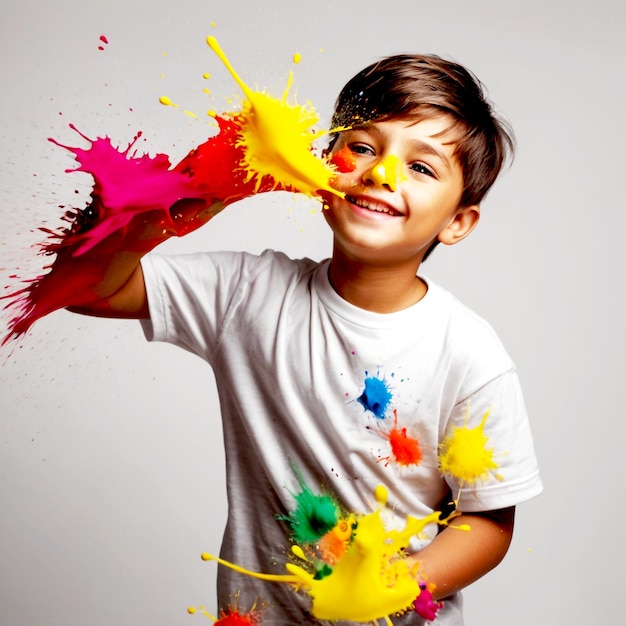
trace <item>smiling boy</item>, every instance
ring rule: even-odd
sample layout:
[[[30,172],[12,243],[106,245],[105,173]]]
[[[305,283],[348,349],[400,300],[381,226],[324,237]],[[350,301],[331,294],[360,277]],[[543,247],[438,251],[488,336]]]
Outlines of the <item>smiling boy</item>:
[[[454,505],[460,514],[443,531],[431,526],[406,549],[420,576],[444,602],[435,624],[463,625],[460,590],[496,566],[505,555],[513,533],[514,506],[542,492],[528,421],[515,367],[489,325],[418,271],[437,243],[452,245],[468,236],[479,221],[481,201],[495,180],[514,142],[485,99],[479,82],[462,67],[434,56],[400,55],[384,59],[360,72],[341,90],[333,126],[350,128],[335,135],[328,150],[349,149],[355,160],[355,170],[338,174],[334,184],[346,197],[326,194],[324,215],[334,235],[330,260],[291,259],[271,249],[260,255],[234,252],[212,252],[178,256],[148,255],[140,262],[117,263],[102,300],[76,310],[90,314],[141,318],[148,339],[167,341],[196,353],[213,367],[219,393],[225,441],[229,512],[220,556],[255,571],[283,573],[290,530],[276,519],[293,509],[294,465],[308,484],[323,486],[346,512],[370,512],[374,487],[383,482],[389,492],[388,520],[400,523],[409,515],[421,518]],[[247,609],[260,597],[269,604],[262,624],[286,626],[315,623],[308,598],[288,587],[246,578],[229,570],[220,570],[218,585],[220,607],[228,606],[237,592],[239,607]],[[497,460],[498,470],[472,482],[441,472],[438,456],[443,439],[455,428],[478,426],[486,413],[485,434]],[[410,466],[379,462],[390,455],[383,434],[395,423],[420,442],[422,460]],[[387,390],[387,404],[376,412],[363,399],[365,381],[374,379]],[[396,624],[425,625],[427,618],[414,611],[393,619]],[[470,533],[453,527],[469,524]]]

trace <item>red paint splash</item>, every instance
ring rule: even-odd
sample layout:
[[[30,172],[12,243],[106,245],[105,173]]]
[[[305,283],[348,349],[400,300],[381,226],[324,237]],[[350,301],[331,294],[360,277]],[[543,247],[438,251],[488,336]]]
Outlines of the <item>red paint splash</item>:
[[[109,43],[107,38],[105,35],[101,35],[99,38],[99,39],[103,44],[107,44]],[[100,50],[104,50],[104,46],[102,45],[98,45],[98,49]]]
[[[211,619],[216,626],[259,626],[261,623],[261,615],[265,610],[267,605],[257,599],[254,603],[251,609],[244,613],[239,612],[238,605],[238,593],[233,607],[229,604],[227,610],[219,609],[219,617],[217,618],[212,615],[203,607],[188,607],[188,613],[192,615],[199,611],[205,616]]]
[[[256,626],[260,623],[259,619],[258,612],[250,611],[244,614],[240,613],[236,609],[232,609],[229,613],[220,610],[220,617],[214,624],[217,626]]]
[[[4,308],[17,312],[8,322],[9,331],[2,343],[18,338],[28,331],[34,322],[55,310],[100,299],[95,289],[111,259],[122,250],[137,253],[145,253],[172,236],[182,236],[205,224],[219,209],[209,209],[216,203],[229,204],[252,194],[282,188],[269,176],[261,177],[242,168],[243,148],[240,142],[241,116],[226,117],[215,116],[220,132],[188,153],[173,169],[166,154],[137,156],[134,146],[141,133],[123,150],[113,147],[108,137],[92,140],[75,129],[90,145],[86,148],[64,146],[54,139],[50,141],[72,152],[79,165],[72,170],[90,173],[94,180],[91,202],[83,209],[71,209],[61,218],[69,225],[56,230],[41,228],[49,240],[41,244],[39,253],[44,256],[56,255],[48,273],[24,282],[24,287],[0,298],[10,300]]]
[[[346,144],[343,148],[332,154],[329,160],[336,168],[339,173],[348,173],[354,171],[356,168],[356,158],[354,154]]]
[[[407,435],[407,428],[398,428],[397,423],[397,410],[394,409],[394,427],[387,433],[381,433],[384,437],[388,439],[391,447],[392,455],[396,462],[401,466],[418,465],[422,459],[422,454],[418,439]],[[389,462],[391,457],[385,457],[380,459],[386,461],[386,466]]]

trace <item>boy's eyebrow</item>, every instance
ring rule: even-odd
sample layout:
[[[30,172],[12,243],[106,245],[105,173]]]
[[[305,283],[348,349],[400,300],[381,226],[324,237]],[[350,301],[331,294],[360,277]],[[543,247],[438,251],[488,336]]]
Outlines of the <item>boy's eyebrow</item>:
[[[439,159],[447,169],[452,170],[452,162],[448,156],[429,143],[419,139],[410,139],[410,143],[415,150],[419,152],[431,155]],[[355,125],[347,130],[365,131],[380,137],[385,133],[373,124],[363,124],[361,125]],[[445,145],[447,145],[455,142],[452,141]]]
[[[452,164],[448,156],[430,144],[421,140],[415,139],[410,141],[410,142],[417,151],[431,155],[436,157],[443,162],[444,166],[451,170]]]

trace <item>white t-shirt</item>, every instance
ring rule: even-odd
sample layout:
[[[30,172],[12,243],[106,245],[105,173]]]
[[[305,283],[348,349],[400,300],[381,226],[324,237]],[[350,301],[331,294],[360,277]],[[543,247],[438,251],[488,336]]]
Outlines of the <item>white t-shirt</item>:
[[[378,314],[352,306],[335,292],[328,279],[329,261],[293,260],[270,250],[260,255],[226,252],[173,256],[149,255],[142,261],[152,321],[143,323],[147,338],[177,344],[206,360],[214,369],[221,406],[227,469],[228,516],[221,556],[246,568],[267,573],[285,573],[290,529],[275,516],[284,516],[295,507],[294,494],[300,490],[296,470],[312,489],[333,494],[344,509],[367,514],[377,509],[372,490],[383,483],[389,494],[384,520],[401,527],[407,514],[421,518],[456,501],[459,511],[474,512],[510,507],[535,496],[542,490],[530,429],[514,365],[490,326],[443,289],[427,280],[428,291],[419,303],[393,314]],[[309,598],[286,585],[256,580],[220,567],[218,590],[220,607],[225,608],[239,592],[239,610],[244,610],[260,597],[268,603],[262,624],[286,626],[318,623],[308,614]],[[463,485],[440,472],[438,458],[439,446],[452,427],[477,426],[489,410],[484,429],[498,469],[481,480]],[[418,440],[423,458],[418,465],[400,465],[394,457],[388,434],[395,426]],[[434,624],[462,625],[459,594],[447,600]],[[414,613],[394,619],[394,624],[426,624]],[[437,534],[434,526],[410,547],[417,550]]]

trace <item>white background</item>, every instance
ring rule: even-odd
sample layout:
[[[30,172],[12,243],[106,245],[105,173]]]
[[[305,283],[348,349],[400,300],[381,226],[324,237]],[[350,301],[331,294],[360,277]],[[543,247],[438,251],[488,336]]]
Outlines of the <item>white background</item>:
[[[214,33],[245,80],[280,96],[296,51],[304,58],[294,71],[298,101],[313,101],[326,126],[337,91],[355,72],[384,54],[431,51],[466,64],[483,80],[499,110],[515,126],[519,145],[517,160],[484,202],[482,224],[468,240],[451,249],[439,248],[423,269],[491,322],[517,363],[531,416],[545,487],[544,495],[519,507],[516,535],[504,564],[465,592],[467,626],[532,626],[621,623],[617,608],[623,586],[624,454],[624,230],[626,5],[620,0],[529,0],[522,2],[464,0],[344,0],[340,2],[168,0],[0,1],[0,263],[2,284],[18,285],[10,276],[34,277],[46,260],[32,256],[38,225],[58,226],[63,202],[83,206],[90,190],[86,176],[63,173],[73,163],[66,152],[46,141],[51,136],[70,144],[80,142],[69,122],[91,137],[108,134],[116,145],[125,145],[141,129],[141,151],[166,152],[176,161],[212,133],[211,127],[157,103],[161,93],[201,115],[209,108],[224,110],[238,89],[203,40]],[[221,429],[211,370],[200,360],[172,347],[146,344],[137,323],[84,318],[61,311],[41,320],[23,341],[0,352],[0,625],[7,626],[137,625],[183,626],[201,618],[186,615],[186,606],[201,604],[214,611],[214,564],[200,562],[201,551],[217,552],[225,518]],[[163,247],[173,250],[274,248],[322,259],[330,253],[330,234],[315,205],[280,194],[233,206],[200,231]],[[98,51],[102,33],[110,42]]]

